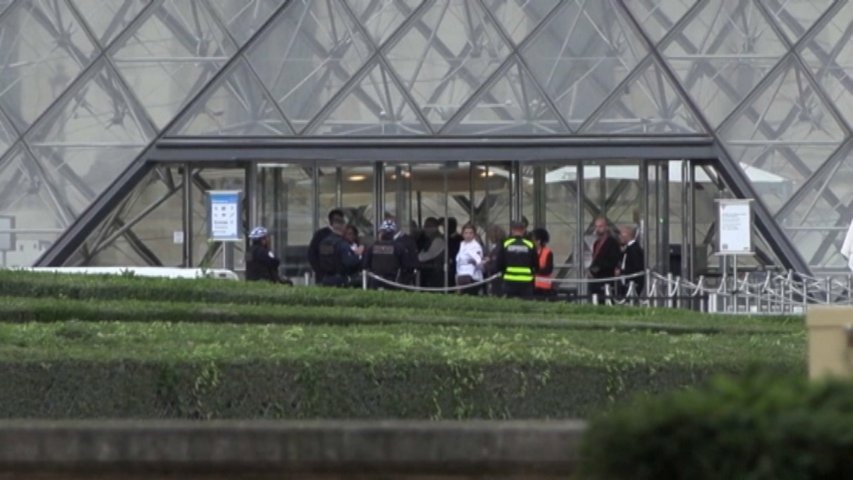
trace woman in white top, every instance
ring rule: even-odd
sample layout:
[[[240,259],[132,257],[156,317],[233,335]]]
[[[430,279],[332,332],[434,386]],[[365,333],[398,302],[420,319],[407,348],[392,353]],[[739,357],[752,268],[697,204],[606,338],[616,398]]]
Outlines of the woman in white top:
[[[476,238],[476,232],[473,224],[467,223],[462,227],[462,234],[463,240],[460,245],[459,251],[456,257],[456,285],[462,286],[481,281],[483,280],[483,250],[481,245]],[[479,293],[479,288],[469,288],[460,291],[463,293],[475,295]]]

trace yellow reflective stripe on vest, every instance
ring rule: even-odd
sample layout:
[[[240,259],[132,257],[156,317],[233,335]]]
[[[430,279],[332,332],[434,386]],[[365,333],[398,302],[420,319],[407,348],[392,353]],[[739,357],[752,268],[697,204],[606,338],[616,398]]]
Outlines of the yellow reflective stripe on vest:
[[[532,269],[528,267],[516,267],[510,266],[506,268],[506,273],[517,274],[532,274]]]
[[[532,282],[535,278],[531,275],[525,275],[505,273],[502,278],[506,281],[523,282]]]
[[[523,238],[521,238],[522,243],[526,246],[531,249],[535,249],[535,244],[531,241],[527,239]],[[520,239],[514,237],[510,237],[504,241],[503,246],[506,247]]]

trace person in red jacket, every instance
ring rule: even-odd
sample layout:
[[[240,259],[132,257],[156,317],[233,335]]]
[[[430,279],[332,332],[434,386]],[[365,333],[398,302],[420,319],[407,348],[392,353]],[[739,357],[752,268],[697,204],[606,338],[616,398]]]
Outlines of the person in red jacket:
[[[534,288],[534,297],[542,299],[546,299],[550,298],[554,295],[555,291],[552,280],[554,267],[553,253],[547,245],[550,240],[549,232],[543,228],[537,228],[532,231],[532,239],[535,243],[538,257],[538,270],[535,277]]]

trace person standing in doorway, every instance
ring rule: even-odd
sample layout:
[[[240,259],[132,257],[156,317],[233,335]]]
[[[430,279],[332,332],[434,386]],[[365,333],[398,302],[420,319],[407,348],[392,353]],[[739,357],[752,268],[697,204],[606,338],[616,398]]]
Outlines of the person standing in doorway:
[[[262,226],[257,226],[249,233],[250,247],[246,257],[246,264],[245,279],[248,281],[269,281],[275,283],[281,282],[278,270],[280,265],[280,261],[270,249],[271,245],[270,237],[267,229]]]
[[[325,238],[333,232],[332,225],[337,221],[344,222],[344,212],[339,209],[333,209],[328,214],[328,219],[329,225],[321,228],[315,232],[310,241],[308,249],[308,261],[315,275],[315,282],[317,285],[322,284],[323,274],[320,267],[320,262],[319,245]]]
[[[594,224],[596,239],[593,245],[592,257],[592,261],[589,267],[588,278],[595,280],[609,278],[614,276],[621,257],[621,250],[617,240],[612,236],[608,221],[605,217],[599,217],[595,219]],[[589,284],[589,292],[591,296],[596,294],[599,301],[603,300],[605,293],[605,283],[598,281]]]
[[[475,228],[472,224],[468,223],[462,227],[462,241],[459,246],[457,254],[455,258],[456,270],[456,285],[461,286],[483,281],[483,249],[476,237],[476,232]],[[479,292],[480,288],[475,287],[461,290],[462,293],[475,295]]]
[[[364,256],[364,269],[390,282],[398,282],[401,269],[405,261],[405,249],[401,244],[394,241],[397,226],[393,220],[386,220],[379,226],[379,239],[366,250]],[[371,278],[369,282],[370,288],[394,289],[395,287],[375,279]]]
[[[620,229],[620,241],[623,246],[623,250],[619,266],[616,271],[616,276],[627,276],[640,273],[645,271],[644,257],[644,253],[642,248],[636,239],[637,228],[633,226],[622,226]],[[632,283],[634,286],[634,293],[638,296],[644,296],[644,276],[638,276],[628,280],[622,279],[619,283],[618,288],[620,296],[624,297],[628,292]]]
[[[538,262],[538,269],[535,280],[534,287],[534,295],[540,299],[549,299],[554,296],[555,292],[552,281],[553,276],[554,264],[553,253],[547,245],[550,240],[549,232],[544,228],[537,228],[532,231],[532,239],[536,247]]]
[[[524,237],[525,229],[523,222],[517,220],[510,223],[511,236],[504,241],[502,249],[498,252],[497,267],[502,274],[503,284],[503,292],[505,296],[527,299],[532,298],[534,291],[534,282],[538,267],[538,259],[535,244]]]
[[[354,275],[359,271],[361,264],[361,257],[364,247],[360,246],[354,251],[349,243],[343,237],[346,227],[343,218],[334,218],[331,224],[332,232],[325,237],[318,246],[319,256],[319,271],[322,275],[322,286],[353,286],[355,281]]]

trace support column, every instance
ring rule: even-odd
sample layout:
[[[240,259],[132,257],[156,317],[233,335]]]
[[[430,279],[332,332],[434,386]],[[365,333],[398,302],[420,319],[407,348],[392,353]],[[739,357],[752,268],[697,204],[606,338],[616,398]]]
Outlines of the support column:
[[[183,231],[182,266],[185,268],[191,268],[193,263],[193,227],[192,222],[193,218],[192,191],[192,168],[190,163],[184,163],[183,166],[182,192],[183,196],[183,212],[182,227]]]

